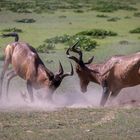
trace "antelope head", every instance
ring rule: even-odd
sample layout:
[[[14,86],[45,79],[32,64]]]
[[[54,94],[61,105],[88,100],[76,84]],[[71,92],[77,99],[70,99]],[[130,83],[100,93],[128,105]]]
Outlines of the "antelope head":
[[[86,62],[83,61],[83,54],[81,50],[75,47],[78,45],[78,42],[76,43],[71,47],[67,49],[66,53],[68,58],[73,60],[76,64],[76,71],[80,80],[80,84],[81,90],[83,93],[87,91],[87,87],[89,83],[91,80],[91,73],[97,73],[97,71],[92,70],[88,67],[89,65],[90,64],[91,64],[94,58],[94,56],[93,56]],[[71,51],[76,53],[80,56],[78,58],[74,56],[71,56],[69,52]]]
[[[52,92],[53,92],[58,88],[62,81],[64,77],[71,76],[72,76],[74,72],[73,71],[73,67],[71,62],[70,61],[71,68],[71,72],[64,73],[64,71],[61,63],[59,60],[59,69],[57,73],[55,74],[54,74],[51,72],[47,70],[47,72],[49,76],[50,83],[49,87]]]

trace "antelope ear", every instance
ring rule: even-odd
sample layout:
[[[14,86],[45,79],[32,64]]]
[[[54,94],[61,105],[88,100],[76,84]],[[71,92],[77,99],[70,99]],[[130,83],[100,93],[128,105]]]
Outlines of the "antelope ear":
[[[91,64],[94,58],[94,56],[93,56],[85,63],[83,64]]]

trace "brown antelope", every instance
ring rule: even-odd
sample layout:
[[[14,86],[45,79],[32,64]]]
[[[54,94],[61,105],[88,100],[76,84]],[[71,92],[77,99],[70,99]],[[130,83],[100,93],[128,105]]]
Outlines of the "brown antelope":
[[[10,33],[8,34],[4,34],[3,37],[15,37],[15,42],[8,44],[6,48],[5,49],[5,57],[3,69],[1,74],[0,85],[0,94],[2,94],[2,86],[5,73],[8,68],[9,64],[12,64],[13,68],[8,74],[8,82],[6,88],[6,93],[8,97],[8,91],[10,80],[14,77],[18,75],[19,76],[25,80],[27,81],[27,88],[31,101],[33,101],[34,100],[33,95],[33,88],[36,89],[45,88],[48,96],[47,97],[51,99],[52,94],[59,86],[64,77],[73,75],[73,68],[71,62],[71,71],[70,73],[66,73],[64,74],[63,68],[60,62],[59,63],[59,70],[57,74],[53,74],[49,69],[45,67],[44,63],[43,63],[35,49],[33,47],[26,43],[20,42],[18,42],[18,34],[14,33]]]
[[[89,83],[90,82],[94,82],[102,86],[103,90],[102,98],[100,104],[100,105],[104,106],[109,96],[110,96],[113,98],[118,95],[118,94],[123,88],[135,86],[140,84],[140,52],[133,54],[125,56],[114,56],[112,57],[107,61],[101,64],[91,64],[94,58],[93,56],[87,63],[84,63],[83,58],[82,51],[76,48],[78,41],[75,45],[68,49],[66,53],[68,58],[74,60],[76,63],[76,71],[80,80],[81,91],[84,92],[88,91],[87,90],[87,87]],[[69,50],[70,51],[77,53],[79,56],[79,58],[78,58],[74,56],[70,56]]]

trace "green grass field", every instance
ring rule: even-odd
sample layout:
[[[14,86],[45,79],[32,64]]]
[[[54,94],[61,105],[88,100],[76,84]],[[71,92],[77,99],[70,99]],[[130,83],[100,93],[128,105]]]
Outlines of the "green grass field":
[[[129,31],[140,27],[140,0],[94,0],[80,0],[76,1],[70,0],[63,1],[49,0],[48,1],[42,0],[29,1],[9,0],[4,1],[0,0],[0,34],[7,33],[2,30],[12,28],[22,29],[23,33],[19,33],[20,41],[25,41],[32,45],[33,47],[38,48],[38,46],[43,44],[44,40],[54,37],[65,35],[63,34],[73,35],[79,32],[94,29],[102,29],[114,31],[118,34],[117,36],[107,37],[103,39],[99,38],[90,38],[98,42],[98,46],[90,52],[83,51],[85,61],[94,54],[95,58],[94,63],[102,62],[109,58],[110,56],[120,54],[128,54],[140,51],[140,33],[130,33]],[[67,108],[67,106],[50,111],[44,110],[44,108],[39,110],[29,106],[18,108],[18,106],[9,106],[3,109],[3,103],[0,103],[0,140],[78,140],[140,140],[140,110],[138,106],[127,107],[121,107],[117,108],[115,107],[95,108],[94,106],[89,108]],[[69,47],[67,44],[58,43],[53,51],[52,49],[49,54],[45,53],[38,53],[48,68],[55,72],[58,70],[58,61],[61,61],[65,71],[69,71],[70,67],[69,60],[66,58],[65,49]],[[80,92],[80,89],[75,89],[80,85],[76,74],[72,77],[66,78],[56,92],[56,94],[64,96],[68,92]],[[17,77],[10,84],[11,97],[13,96],[12,92],[16,92],[25,89],[25,82]],[[114,3],[122,5],[118,9],[111,12],[101,12],[95,8],[100,8],[104,1],[106,6],[112,3],[115,8]],[[7,9],[15,6],[15,2],[19,4],[23,2],[28,4],[21,10],[33,11],[29,13],[20,12],[18,13]],[[4,53],[4,49],[8,43],[13,41],[13,38],[0,38],[0,60]],[[93,95],[90,100],[96,101],[96,92],[101,94],[101,88],[91,83],[89,90],[94,89]],[[33,23],[23,23],[15,22],[16,20],[27,19],[25,18],[37,20]],[[76,98],[73,102],[77,102],[77,97],[68,96],[70,100]],[[124,10],[130,6],[138,10]],[[135,91],[135,95],[139,93],[140,91],[139,87],[137,87]],[[76,93],[78,97],[89,96],[91,94],[81,95]],[[0,72],[4,62],[1,59],[0,64]],[[117,18],[117,21],[107,21],[111,18]],[[107,17],[99,17],[96,15],[104,15]],[[40,13],[32,12],[39,9]],[[131,94],[126,97],[133,97]],[[52,63],[48,63],[48,61],[53,61]],[[29,7],[31,3],[32,7]]]
[[[14,140],[23,140],[27,139],[32,140],[39,140],[37,139],[46,140],[52,140],[56,139],[61,140],[90,140],[139,140],[140,136],[140,127],[139,122],[140,108],[128,108],[130,109],[120,108],[104,109],[99,108],[99,109],[88,108],[86,109],[61,109],[57,111],[49,112],[40,111],[38,112],[29,112],[31,111],[25,112],[1,112],[0,119],[0,134],[1,140],[13,139]]]

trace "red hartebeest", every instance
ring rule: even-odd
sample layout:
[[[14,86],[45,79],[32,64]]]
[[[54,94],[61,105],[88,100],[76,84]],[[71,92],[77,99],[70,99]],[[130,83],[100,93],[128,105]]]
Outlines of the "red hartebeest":
[[[103,88],[103,93],[100,105],[104,106],[109,96],[114,97],[121,91],[121,89],[128,87],[131,87],[140,84],[140,52],[125,56],[114,56],[112,57],[107,61],[101,64],[91,64],[93,60],[94,57],[93,57],[86,63],[84,63],[82,58],[83,56],[81,50],[77,49],[76,47],[78,43],[78,41],[74,46],[68,49],[66,53],[68,58],[74,60],[76,63],[76,71],[80,80],[81,91],[84,92],[88,91],[87,90],[87,87],[89,83],[90,82],[94,82],[102,86]],[[79,58],[77,58],[74,56],[70,56],[69,51],[71,51],[79,54]]]
[[[7,95],[8,97],[8,93],[9,83],[12,78],[18,75],[19,76],[25,80],[27,81],[27,89],[30,96],[31,101],[33,101],[34,100],[33,95],[33,88],[35,89],[46,88],[46,91],[48,96],[47,97],[51,99],[52,94],[59,86],[63,78],[67,76],[72,76],[73,74],[73,68],[71,63],[71,71],[70,73],[66,73],[64,74],[63,68],[60,62],[59,63],[59,70],[57,74],[53,74],[49,69],[45,67],[44,63],[43,63],[35,49],[33,47],[26,43],[20,42],[18,40],[18,34],[14,33],[10,33],[8,34],[4,34],[3,37],[15,37],[15,42],[8,44],[6,48],[5,49],[5,57],[4,64],[1,76],[0,83],[0,96],[2,93],[2,86],[5,73],[8,68],[9,64],[12,64],[13,68],[8,74],[8,82],[6,87]]]

